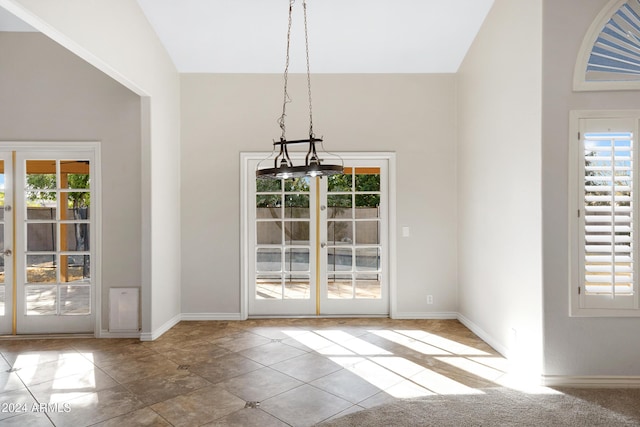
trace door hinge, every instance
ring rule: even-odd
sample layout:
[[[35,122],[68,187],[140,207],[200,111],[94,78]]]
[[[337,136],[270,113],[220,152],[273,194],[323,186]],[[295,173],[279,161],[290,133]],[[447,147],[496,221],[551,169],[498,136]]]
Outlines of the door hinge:
[[[582,287],[578,286],[578,293],[580,296],[581,292],[581,288]]]
[[[577,211],[577,217],[580,218],[581,216],[581,211],[579,208]]]
[[[582,139],[581,138],[581,132],[578,132],[578,140]]]

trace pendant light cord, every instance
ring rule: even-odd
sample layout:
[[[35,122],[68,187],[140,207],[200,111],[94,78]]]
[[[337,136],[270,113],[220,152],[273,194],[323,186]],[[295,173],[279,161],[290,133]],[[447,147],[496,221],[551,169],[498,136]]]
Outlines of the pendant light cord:
[[[286,125],[285,121],[286,117],[286,105],[292,101],[288,93],[288,78],[290,59],[290,46],[292,22],[292,18],[293,6],[296,0],[290,0],[289,3],[288,26],[287,32],[286,57],[284,75],[284,83],[283,100],[282,113],[278,121],[279,127],[282,129],[281,140],[286,142]],[[313,130],[312,103],[311,88],[310,68],[307,19],[307,5],[306,0],[303,0],[304,22],[305,43],[306,57],[307,86],[308,90],[309,112],[309,135],[311,139],[315,137]]]

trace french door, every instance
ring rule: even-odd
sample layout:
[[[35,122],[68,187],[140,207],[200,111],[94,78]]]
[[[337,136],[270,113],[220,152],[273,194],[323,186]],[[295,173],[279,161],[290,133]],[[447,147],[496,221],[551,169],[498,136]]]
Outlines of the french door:
[[[94,179],[95,151],[82,149],[54,151],[41,149],[0,151],[0,261],[0,334],[33,334],[93,332],[95,321],[95,235],[94,214],[96,202]]]
[[[248,316],[313,316],[350,315],[389,315],[389,197],[388,158],[346,158],[344,174],[320,178],[312,177],[278,180],[255,178],[255,162],[249,162],[247,169],[247,271]]]

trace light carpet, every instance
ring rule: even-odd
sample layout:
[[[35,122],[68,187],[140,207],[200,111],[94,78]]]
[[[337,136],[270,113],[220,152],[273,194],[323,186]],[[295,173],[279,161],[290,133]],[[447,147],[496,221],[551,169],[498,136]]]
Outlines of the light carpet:
[[[549,389],[549,393],[529,394],[505,388],[482,389],[484,394],[470,395],[445,395],[399,400],[372,408],[353,413],[322,423],[322,427],[432,426],[568,426],[593,427],[640,426],[640,389],[583,389],[561,388]]]

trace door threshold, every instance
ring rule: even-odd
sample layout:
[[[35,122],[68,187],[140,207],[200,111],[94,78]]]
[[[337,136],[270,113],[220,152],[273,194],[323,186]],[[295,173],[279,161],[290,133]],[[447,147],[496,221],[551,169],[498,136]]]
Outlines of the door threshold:
[[[85,338],[95,338],[95,335],[91,333],[66,333],[62,334],[34,334],[12,335],[0,335],[0,340],[20,340],[43,339],[57,339],[66,338],[70,339]]]
[[[353,315],[338,314],[336,315],[249,315],[247,319],[315,319],[333,319],[346,318],[350,319],[359,318],[390,318],[389,314]]]

